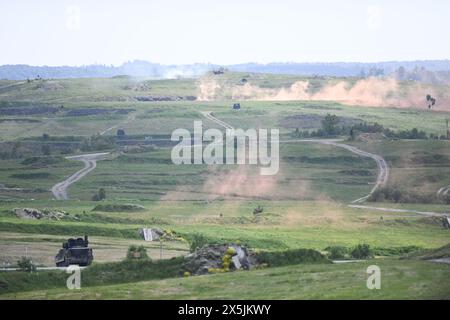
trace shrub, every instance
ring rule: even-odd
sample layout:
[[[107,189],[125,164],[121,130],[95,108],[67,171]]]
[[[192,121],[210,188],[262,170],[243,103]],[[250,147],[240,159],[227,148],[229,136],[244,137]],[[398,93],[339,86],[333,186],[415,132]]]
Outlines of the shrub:
[[[385,201],[399,203],[423,203],[427,204],[430,203],[443,202],[434,194],[420,194],[414,193],[404,190],[397,186],[387,186],[382,188],[378,189],[369,197],[369,201],[374,202],[383,202]]]
[[[127,259],[130,260],[144,260],[149,259],[148,255],[147,254],[147,250],[144,246],[140,245],[142,246],[131,245],[128,249],[127,255]]]
[[[260,252],[256,253],[256,258],[260,264],[266,264],[270,266],[276,266],[291,265],[303,263],[331,263],[328,259],[318,251],[311,249],[295,249],[291,250],[272,252]]]
[[[346,247],[338,246],[330,246],[332,247],[328,247],[324,250],[328,252],[328,258],[333,259],[345,259],[347,254],[349,253],[349,251]]]
[[[264,210],[262,206],[258,205],[253,211],[253,214],[256,215],[262,213]]]
[[[26,257],[22,257],[17,263],[18,266],[21,271],[29,272],[33,272],[36,271],[36,266],[32,261],[31,259]]]
[[[41,151],[44,156],[50,156],[51,154],[51,149],[49,145],[44,145],[41,147]]]
[[[142,205],[128,204],[98,204],[100,205],[96,205],[92,211],[114,212],[132,212],[141,211],[145,210],[145,207],[141,206]]]
[[[373,257],[373,253],[368,244],[359,244],[353,248],[350,254],[352,258],[357,259],[365,259]]]
[[[105,199],[106,199],[106,193],[105,189],[101,188],[100,188],[97,193],[92,196],[92,201],[101,201]]]
[[[197,249],[201,248],[207,244],[208,242],[206,238],[203,234],[195,233],[190,241],[190,250],[191,252],[195,252]]]
[[[10,175],[10,178],[19,179],[44,179],[50,177],[50,173],[46,172],[35,172],[33,173],[19,173]]]

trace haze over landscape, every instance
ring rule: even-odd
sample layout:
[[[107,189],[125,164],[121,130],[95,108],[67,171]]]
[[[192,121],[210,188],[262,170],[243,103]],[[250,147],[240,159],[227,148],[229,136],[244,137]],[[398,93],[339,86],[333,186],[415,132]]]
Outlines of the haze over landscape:
[[[5,45],[0,58],[0,65],[17,64],[60,66],[64,65],[75,66],[98,64],[118,66],[127,61],[142,60],[169,65],[177,64],[210,63],[226,65],[254,62],[258,63],[281,62],[367,62],[428,60],[447,59],[450,55],[450,42],[444,38],[450,30],[450,22],[447,16],[450,11],[450,2],[443,0],[426,1],[422,0],[333,1],[329,0],[307,1],[282,0],[218,1],[197,0],[189,1],[176,0],[160,1],[131,0],[126,2],[115,0],[105,1],[71,0],[55,1],[49,0],[35,1],[19,0],[15,1],[3,1],[0,5],[0,42]]]

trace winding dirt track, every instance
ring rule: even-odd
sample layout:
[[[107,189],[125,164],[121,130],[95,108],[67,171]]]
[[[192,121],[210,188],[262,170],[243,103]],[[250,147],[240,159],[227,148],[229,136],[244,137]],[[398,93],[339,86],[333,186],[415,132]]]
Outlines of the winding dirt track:
[[[69,186],[78,181],[85,176],[90,172],[95,169],[98,160],[102,160],[110,153],[95,153],[93,154],[87,154],[83,155],[66,157],[66,159],[70,159],[82,161],[85,165],[85,167],[75,173],[65,180],[53,186],[51,190],[56,200],[67,200],[68,198],[67,189],[68,191]]]
[[[351,202],[354,203],[359,203],[364,201],[370,197],[375,190],[382,186],[386,184],[388,179],[389,173],[389,169],[387,164],[384,158],[378,155],[367,152],[359,149],[353,146],[347,145],[338,142],[343,140],[341,139],[323,139],[319,140],[315,139],[295,139],[290,140],[282,140],[279,142],[288,143],[296,143],[300,142],[317,143],[343,148],[351,152],[363,157],[368,157],[373,159],[377,164],[379,171],[377,179],[374,186],[370,192],[366,195]],[[212,121],[227,129],[233,129],[233,127],[223,121],[218,119],[209,112],[200,112],[203,116]]]
[[[448,214],[436,212],[428,212],[404,209],[400,209],[368,206],[362,205],[356,205],[357,203],[361,203],[368,199],[379,187],[383,186],[387,183],[389,176],[389,168],[384,158],[379,155],[373,154],[359,149],[353,146],[340,143],[343,139],[320,139],[322,140],[314,139],[293,139],[291,140],[282,140],[279,142],[288,143],[308,142],[324,144],[342,148],[360,156],[371,158],[376,162],[379,170],[376,182],[374,186],[368,194],[351,202],[348,206],[353,208],[388,212],[411,213],[429,216],[448,216]],[[209,120],[214,122],[227,129],[233,129],[232,126],[218,119],[209,112],[201,112],[201,114]],[[439,192],[445,195],[450,191],[450,186],[441,188]]]

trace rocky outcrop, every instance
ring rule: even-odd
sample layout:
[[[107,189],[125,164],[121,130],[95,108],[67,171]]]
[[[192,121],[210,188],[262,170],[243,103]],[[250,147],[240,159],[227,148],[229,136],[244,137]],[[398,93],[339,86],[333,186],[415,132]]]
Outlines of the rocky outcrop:
[[[213,245],[207,245],[186,256],[182,271],[187,272],[193,275],[201,275],[211,273],[233,271],[240,269],[248,270],[257,265],[255,254],[243,246],[235,244],[215,244]]]

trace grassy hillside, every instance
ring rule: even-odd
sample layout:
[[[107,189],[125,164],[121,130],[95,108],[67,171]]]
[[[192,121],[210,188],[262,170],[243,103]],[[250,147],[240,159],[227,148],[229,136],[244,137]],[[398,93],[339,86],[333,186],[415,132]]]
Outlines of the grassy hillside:
[[[90,236],[96,264],[85,271],[89,278],[86,288],[78,292],[69,292],[61,288],[62,275],[53,272],[28,275],[23,273],[0,274],[0,298],[159,298],[231,298],[246,299],[343,298],[384,299],[411,298],[444,299],[449,297],[448,266],[410,259],[398,260],[398,256],[417,248],[421,254],[448,244],[449,230],[444,228],[442,220],[415,212],[449,213],[450,208],[444,197],[436,195],[440,188],[450,185],[450,144],[447,140],[375,138],[350,140],[349,128],[360,123],[377,123],[395,132],[414,129],[439,136],[446,133],[446,118],[450,118],[450,112],[442,106],[448,92],[448,87],[416,87],[416,83],[390,83],[393,87],[391,97],[384,88],[389,85],[386,79],[326,78],[234,73],[216,76],[208,75],[200,79],[151,80],[122,77],[107,79],[68,79],[0,82],[0,263],[14,265],[25,253],[40,265],[52,266],[54,256],[65,239],[86,234]],[[322,251],[331,246],[350,248],[363,243],[370,245],[378,259],[366,262],[340,265],[301,265],[180,279],[174,270],[168,277],[150,276],[152,266],[145,266],[141,277],[128,277],[120,265],[130,245],[144,245],[156,264],[164,264],[165,259],[187,255],[190,240],[195,233],[200,233],[210,242],[240,242],[258,251],[279,252],[304,248]],[[171,160],[172,142],[168,141],[173,130],[180,128],[192,129],[194,121],[202,120],[204,129],[219,127],[216,123],[202,116],[201,111],[211,111],[215,117],[237,128],[278,128],[281,134],[280,169],[278,175],[263,177],[256,166],[216,165],[174,165]],[[310,142],[286,141],[299,139],[295,132],[312,132],[322,128],[326,114],[336,115],[341,133],[326,138],[339,138],[344,143],[383,157],[390,168],[387,187],[402,195],[401,201],[380,197],[363,205],[406,210],[402,212],[381,211],[373,208],[351,208],[349,203],[368,194],[373,187],[378,174],[377,162],[339,147]],[[64,157],[96,152],[110,152],[106,159],[97,161],[96,168],[68,189],[69,201],[54,201],[50,188],[84,167],[83,162]],[[172,231],[185,240],[163,242],[162,254],[159,243],[144,242],[139,235],[140,228],[153,226]],[[14,208],[31,208],[64,211],[69,214],[62,220],[20,218],[14,214]],[[366,269],[369,264],[379,264],[383,271],[383,291],[370,291],[365,288]],[[421,100],[423,89],[438,97],[440,105],[430,111],[426,105],[409,105],[409,95],[414,89]],[[388,96],[369,104],[362,86],[371,84],[368,97],[373,99],[373,86]],[[338,88],[355,96],[352,101],[330,98],[330,91]],[[96,279],[95,272],[102,272],[112,262],[118,273]],[[93,195],[103,188],[107,198],[102,201],[92,201]],[[125,210],[128,205],[139,205],[140,210]],[[232,104],[241,102],[241,110],[233,110]],[[117,129],[125,130],[125,137],[117,137]],[[260,214],[253,213],[256,207],[264,208]]]
[[[80,290],[57,289],[5,294],[0,295],[0,299],[242,299],[246,300],[271,299],[449,299],[450,291],[446,280],[450,275],[450,268],[446,265],[415,261],[378,260],[372,261],[342,265],[311,265],[280,267],[254,271],[161,280],[157,280],[108,286],[85,287]],[[371,263],[380,266],[382,278],[380,290],[369,290],[366,286],[367,275],[366,270]]]

